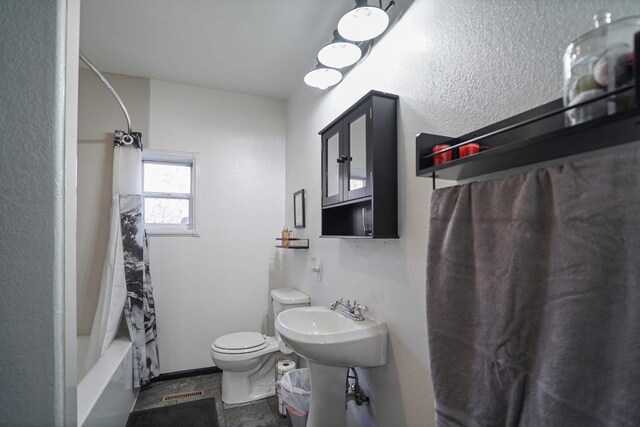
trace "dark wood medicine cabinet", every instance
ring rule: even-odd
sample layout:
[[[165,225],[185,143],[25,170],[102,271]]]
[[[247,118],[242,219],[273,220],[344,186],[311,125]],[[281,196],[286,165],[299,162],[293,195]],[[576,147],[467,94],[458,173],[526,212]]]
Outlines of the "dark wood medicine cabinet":
[[[322,143],[322,237],[351,238],[371,239],[376,238],[398,238],[397,189],[397,95],[376,91],[370,91],[350,108],[319,132]]]

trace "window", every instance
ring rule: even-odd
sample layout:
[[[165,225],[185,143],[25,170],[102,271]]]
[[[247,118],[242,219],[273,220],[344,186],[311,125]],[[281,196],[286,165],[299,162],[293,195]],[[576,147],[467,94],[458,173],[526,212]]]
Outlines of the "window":
[[[144,216],[145,225],[149,234],[193,234],[195,229],[194,212],[194,204],[196,168],[197,155],[189,153],[179,153],[157,152],[146,150],[143,154],[143,182]]]

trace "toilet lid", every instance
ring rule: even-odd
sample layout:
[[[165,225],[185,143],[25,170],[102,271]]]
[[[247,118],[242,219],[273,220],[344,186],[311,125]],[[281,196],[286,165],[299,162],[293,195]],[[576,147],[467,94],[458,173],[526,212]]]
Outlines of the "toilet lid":
[[[237,333],[234,333],[222,336],[218,338],[214,341],[214,346],[221,350],[231,351],[238,350],[245,352],[249,352],[261,350],[267,346],[266,338],[262,334],[255,332],[241,332]]]

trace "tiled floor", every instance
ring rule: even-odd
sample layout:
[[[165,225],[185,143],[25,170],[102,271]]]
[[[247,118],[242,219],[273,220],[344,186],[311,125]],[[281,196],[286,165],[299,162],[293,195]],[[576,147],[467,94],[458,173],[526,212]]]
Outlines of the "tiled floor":
[[[163,406],[169,406],[192,400],[214,397],[216,401],[216,409],[220,427],[289,427],[289,422],[279,416],[276,397],[265,399],[245,405],[228,407],[223,404],[221,397],[221,373],[163,381],[154,382],[140,391],[134,409],[136,411]],[[161,402],[164,395],[203,390],[202,396],[166,402]]]

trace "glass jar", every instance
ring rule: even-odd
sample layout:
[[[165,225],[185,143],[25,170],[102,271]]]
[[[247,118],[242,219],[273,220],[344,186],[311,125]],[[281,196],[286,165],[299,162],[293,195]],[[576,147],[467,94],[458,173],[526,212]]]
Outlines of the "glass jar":
[[[634,40],[635,33],[640,31],[640,16],[633,16],[611,22],[611,14],[607,12],[599,12],[593,17],[595,28],[577,39],[568,46],[563,57],[564,84],[563,89],[563,100],[565,107],[574,105],[591,100],[612,91],[633,84]],[[566,112],[567,123],[571,125],[578,124],[596,118],[626,110],[635,106],[635,92],[631,89],[605,99]]]

